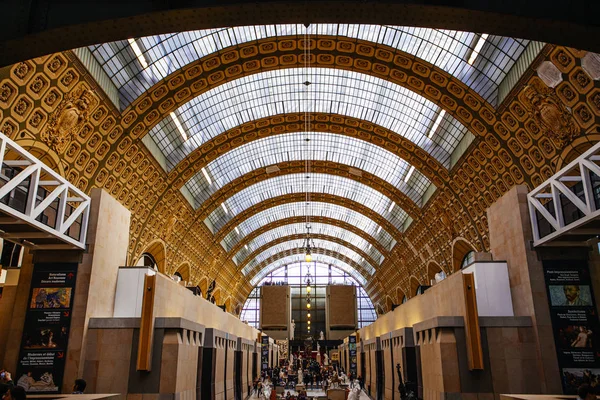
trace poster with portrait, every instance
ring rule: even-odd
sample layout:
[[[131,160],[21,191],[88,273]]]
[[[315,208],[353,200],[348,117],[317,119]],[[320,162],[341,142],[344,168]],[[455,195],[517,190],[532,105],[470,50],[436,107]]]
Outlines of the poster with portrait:
[[[24,388],[28,393],[45,394],[60,393],[63,377],[69,336],[77,269],[77,263],[37,263],[34,268],[20,351],[19,362],[15,379],[16,384]]]
[[[597,311],[587,262],[582,260],[546,260],[543,264],[550,311],[561,377],[565,394],[575,394],[577,386],[583,383],[591,384],[598,382],[597,377],[600,370],[600,360],[597,336],[600,335]]]
[[[355,336],[350,336],[349,339],[348,350],[349,348],[350,368],[350,373],[351,371],[353,377],[357,377],[357,342],[356,344],[357,337]]]

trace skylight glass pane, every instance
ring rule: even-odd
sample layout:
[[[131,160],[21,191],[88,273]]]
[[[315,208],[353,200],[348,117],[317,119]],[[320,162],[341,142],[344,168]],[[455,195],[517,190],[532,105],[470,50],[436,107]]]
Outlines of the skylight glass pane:
[[[296,223],[275,228],[260,235],[246,244],[246,246],[239,250],[234,257],[240,265],[249,255],[258,249],[280,238],[295,235],[302,235],[306,233],[306,223]],[[380,260],[382,254],[367,241],[360,236],[356,234],[333,225],[318,223],[311,223],[310,235],[324,235],[334,237],[352,244],[360,249],[367,254],[374,260]]]
[[[307,263],[304,262],[304,254],[298,254],[285,257],[274,262],[266,266],[251,277],[250,282],[252,286],[256,285],[259,282],[272,271],[274,271],[284,265],[299,264],[306,268]],[[351,266],[342,261],[326,255],[320,254],[313,254],[313,263],[324,265],[328,265],[330,264],[351,275],[359,284],[364,286],[366,283],[366,279]]]
[[[258,266],[260,265],[271,257],[283,252],[288,252],[302,248],[305,242],[304,239],[297,239],[275,245],[265,250],[259,254],[242,269],[242,273],[246,276]],[[335,252],[343,255],[359,265],[371,275],[375,274],[375,268],[356,252],[342,245],[332,242],[320,239],[314,239],[315,249],[322,249],[331,252]]]
[[[394,241],[391,235],[384,229],[380,229],[379,225],[369,218],[351,209],[334,204],[319,202],[312,202],[311,206],[308,210],[304,207],[304,203],[291,203],[279,205],[260,212],[241,222],[238,226],[239,235],[233,228],[227,235],[223,241],[225,249],[229,251],[240,242],[242,238],[248,236],[253,232],[263,226],[282,219],[309,215],[326,217],[346,222],[363,231],[365,236],[371,236],[385,248],[390,249]]]
[[[407,215],[399,206],[394,208],[394,212],[388,213],[392,200],[369,186],[345,177],[323,174],[309,173],[311,174],[294,174],[278,176],[262,181],[243,189],[227,199],[223,203],[228,212],[224,211],[223,207],[215,209],[207,218],[217,232],[223,228],[230,220],[245,210],[268,199],[293,193],[321,193],[339,196],[355,201],[371,209],[381,215],[400,231],[402,231],[402,227]],[[313,207],[313,202],[298,208],[297,212],[304,212],[301,210]]]
[[[364,120],[391,130],[414,143],[448,168],[451,154],[468,130],[447,112],[434,134],[430,132],[441,109],[438,105],[403,87],[389,81],[353,71],[322,68],[295,68],[262,72],[227,82],[194,98],[177,109],[175,113],[190,139],[183,142],[181,133],[172,118],[165,118],[148,133],[164,153],[170,170],[198,147],[228,130],[248,122],[273,115],[302,112],[323,113],[333,113]],[[307,87],[303,84],[307,81],[312,83]]]
[[[257,40],[268,37],[304,35],[308,31],[312,38],[323,36],[337,36],[363,40],[390,46],[425,60],[448,72],[464,82],[495,106],[498,85],[528,44],[527,40],[495,36],[489,36],[473,66],[466,63],[478,39],[478,35],[467,32],[396,26],[333,24],[311,24],[307,30],[302,24],[286,25],[248,26],[202,30],[158,35],[136,39],[137,44],[142,52],[147,68],[143,66],[129,45],[127,40],[90,46],[90,50],[119,89],[122,107],[127,106],[156,83],[181,67],[224,48]]]
[[[335,162],[366,171],[386,181],[399,189],[420,206],[422,197],[431,182],[416,170],[408,183],[404,180],[411,165],[387,150],[366,141],[338,134],[311,132],[299,132],[271,136],[257,140],[234,149],[224,154],[207,165],[204,172],[199,172],[185,184],[195,198],[196,204],[200,205],[222,187],[250,171],[284,162],[307,160]],[[205,172],[211,177],[211,185],[207,179]]]

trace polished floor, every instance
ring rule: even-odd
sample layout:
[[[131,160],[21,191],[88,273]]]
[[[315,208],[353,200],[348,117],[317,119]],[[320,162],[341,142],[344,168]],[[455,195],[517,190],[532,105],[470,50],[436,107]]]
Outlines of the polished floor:
[[[309,398],[309,399],[313,399],[326,398],[326,393],[322,390],[307,390],[307,394]],[[363,391],[361,391],[359,400],[370,400],[369,396]],[[251,399],[261,399],[259,400],[265,399],[265,396],[263,396],[257,397],[255,393],[254,393],[248,398]],[[290,390],[290,394],[295,395],[298,393],[294,390]],[[285,393],[287,394],[287,390]]]

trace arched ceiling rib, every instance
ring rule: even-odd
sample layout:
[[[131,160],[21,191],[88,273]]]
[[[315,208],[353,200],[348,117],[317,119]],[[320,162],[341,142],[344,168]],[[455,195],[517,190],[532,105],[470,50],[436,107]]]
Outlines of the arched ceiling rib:
[[[316,247],[312,253],[313,261],[335,265],[342,270],[347,272],[359,282],[364,288],[367,283],[369,274],[350,259],[341,254]],[[254,286],[271,270],[270,266],[276,264],[279,266],[293,263],[304,262],[304,251],[294,250],[281,252],[272,256],[264,261],[245,278]]]
[[[340,176],[311,172],[277,176],[257,183],[241,190],[222,202],[222,207],[217,208],[204,220],[214,233],[219,231],[232,219],[237,215],[253,206],[271,198],[293,193],[325,193],[345,198],[364,205],[382,216],[400,231],[407,217],[406,213],[399,207],[391,207],[393,202],[389,197],[362,183]],[[310,209],[310,204],[306,207]]]
[[[247,276],[256,268],[263,267],[261,264],[266,260],[270,259],[276,255],[282,253],[289,253],[293,251],[299,251],[303,253],[305,240],[301,238],[287,240],[287,242],[275,244],[263,251],[244,265],[240,266],[243,275]],[[375,274],[375,267],[362,256],[353,250],[341,244],[321,239],[314,239],[314,249],[321,249],[325,251],[342,255],[360,267],[370,275]]]
[[[201,169],[213,162],[220,157],[242,146],[249,145],[256,141],[281,135],[295,134],[303,129],[307,115],[300,113],[289,113],[276,115],[254,121],[231,129],[205,143],[194,151],[181,163],[169,173],[169,180],[178,189],[183,186],[190,176],[201,173]],[[410,164],[415,166],[416,170],[439,187],[445,184],[449,178],[447,169],[427,153],[405,138],[388,129],[353,118],[341,115],[328,113],[311,113],[308,117],[312,119],[311,126],[316,131],[348,137],[373,144],[401,158]]]
[[[429,153],[448,169],[450,165],[450,156],[464,136],[468,134],[467,128],[449,114],[442,114],[442,108],[418,94],[393,82],[359,72],[328,68],[288,68],[257,73],[226,82],[186,102],[173,113],[178,122],[172,117],[166,117],[150,130],[150,135],[165,156],[169,171],[199,146],[222,133],[241,124],[272,115],[293,112],[329,112],[346,115],[380,125],[396,132]],[[308,93],[304,92],[305,82],[309,82]]]
[[[415,219],[420,217],[420,209],[418,205],[392,185],[381,179],[362,170],[352,169],[347,166],[331,162],[311,162],[311,173],[346,179],[346,183],[355,182],[361,185],[355,188],[355,192],[368,187],[395,203],[393,209],[399,208],[398,212],[403,212]],[[204,219],[220,208],[224,210],[221,204],[242,191],[255,185],[274,179],[288,176],[302,174],[306,177],[306,165],[303,161],[277,164],[261,169],[252,171],[228,184],[213,195],[196,210],[196,216],[198,220]],[[301,195],[311,186],[304,186],[307,182],[303,182],[303,186],[292,191],[286,196]],[[226,227],[230,223],[229,221],[219,229]],[[317,194],[323,192],[310,192]],[[382,217],[387,217],[387,214]]]
[[[372,25],[312,24],[306,29],[302,24],[290,25],[246,26],[185,32],[144,37],[136,40],[135,44],[141,52],[145,65],[141,62],[128,40],[91,46],[91,51],[118,88],[122,107],[126,107],[142,93],[173,72],[201,58],[229,47],[268,38],[291,36],[298,37],[307,33],[312,37],[335,36],[366,41],[389,46],[427,61],[458,78],[490,102],[495,103],[499,83],[529,42],[525,40],[493,36],[489,36],[476,62],[470,65],[468,60],[480,36],[474,33],[411,27]]]
[[[311,223],[320,222],[337,226],[350,231],[362,237],[367,240],[382,253],[391,249],[396,242],[390,233],[370,218],[349,208],[330,203],[314,202],[310,219]],[[291,223],[306,223],[306,215],[303,211],[302,203],[289,203],[275,206],[260,212],[245,220],[221,240],[223,246],[227,252],[239,251],[239,246],[243,246],[253,239],[255,233],[264,233],[264,228],[268,226],[272,228]]]
[[[335,134],[320,132],[297,132],[288,134],[262,138],[236,148],[215,159],[188,181],[185,186],[195,198],[196,204],[201,204],[217,191],[238,178],[253,171],[280,163],[305,160],[318,161],[327,161],[347,165],[359,173],[363,170],[378,177],[401,191],[416,203],[421,204],[422,197],[430,184],[429,180],[404,160],[383,148],[360,139]]]
[[[361,252],[368,258],[374,261],[373,265],[380,264],[383,254],[367,240],[358,235],[335,226],[317,223],[311,223],[311,237],[317,238],[319,237],[326,238],[331,241],[337,241],[344,244],[348,247],[354,247],[356,252]],[[238,265],[242,265],[245,261],[257,254],[272,243],[279,242],[282,238],[287,240],[288,237],[301,236],[306,237],[306,223],[298,223],[283,226],[270,230],[249,241],[233,255],[233,259]]]

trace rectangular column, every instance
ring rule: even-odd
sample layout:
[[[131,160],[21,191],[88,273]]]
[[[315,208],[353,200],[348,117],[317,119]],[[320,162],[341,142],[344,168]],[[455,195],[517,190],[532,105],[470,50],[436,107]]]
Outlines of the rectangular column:
[[[538,370],[540,374],[538,378],[542,385],[542,393],[562,393],[561,378],[559,373],[546,290],[542,264],[531,245],[533,239],[529,216],[527,200],[527,187],[521,185],[514,187],[490,207],[487,212],[489,226],[490,246],[494,259],[507,261],[513,306],[516,316],[528,316],[532,318],[536,341],[535,346],[540,364]]]

